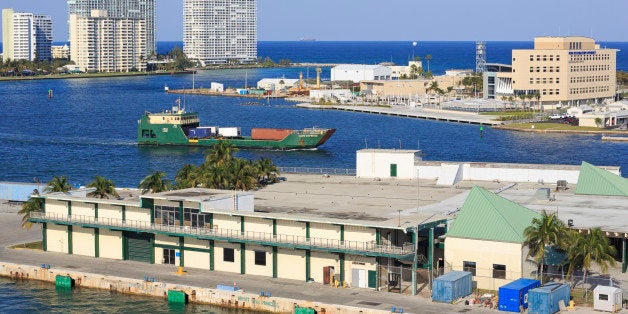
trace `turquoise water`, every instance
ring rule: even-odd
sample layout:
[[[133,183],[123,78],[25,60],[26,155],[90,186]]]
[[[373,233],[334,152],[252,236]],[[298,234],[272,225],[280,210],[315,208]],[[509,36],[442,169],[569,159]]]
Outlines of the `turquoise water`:
[[[55,288],[54,284],[45,282],[17,280],[5,278],[0,278],[0,312],[5,314],[12,313],[106,313],[213,313],[218,314],[237,313],[237,310],[229,310],[207,305],[189,304],[185,306],[179,305],[169,305],[165,299],[137,296],[124,294],[102,290],[75,287],[71,290]]]

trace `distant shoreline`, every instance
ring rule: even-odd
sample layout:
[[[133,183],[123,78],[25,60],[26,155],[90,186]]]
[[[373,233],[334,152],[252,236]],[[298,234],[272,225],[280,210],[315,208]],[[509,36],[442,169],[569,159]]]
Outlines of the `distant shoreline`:
[[[68,79],[91,78],[100,78],[136,76],[170,75],[192,74],[195,71],[179,71],[171,72],[167,71],[145,72],[115,72],[93,73],[60,74],[47,75],[25,76],[0,77],[0,82],[5,81],[12,81],[35,80],[58,79]]]

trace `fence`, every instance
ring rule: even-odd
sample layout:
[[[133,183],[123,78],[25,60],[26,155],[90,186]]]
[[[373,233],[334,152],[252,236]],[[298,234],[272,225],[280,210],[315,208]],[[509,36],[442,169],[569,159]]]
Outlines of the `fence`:
[[[401,255],[407,255],[412,253],[412,245],[396,246],[378,245],[373,241],[369,242],[357,241],[343,241],[335,239],[318,238],[292,235],[275,234],[263,232],[226,229],[203,227],[196,227],[158,224],[147,221],[124,220],[116,218],[96,218],[92,216],[76,215],[68,215],[53,213],[32,212],[31,218],[54,222],[58,222],[88,224],[98,226],[103,226],[127,228],[136,230],[157,231],[172,233],[193,235],[210,238],[223,238],[261,242],[267,243],[286,244],[294,246],[306,246],[318,249],[332,249],[382,254]]]
[[[354,176],[357,174],[355,169],[330,168],[320,168],[298,167],[278,167],[279,173],[286,173],[309,174],[333,175],[339,175]]]

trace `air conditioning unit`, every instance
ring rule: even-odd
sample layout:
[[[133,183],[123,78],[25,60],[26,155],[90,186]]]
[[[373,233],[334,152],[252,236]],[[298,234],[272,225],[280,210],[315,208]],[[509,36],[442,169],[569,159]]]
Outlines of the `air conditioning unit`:
[[[565,180],[559,180],[558,179],[557,184],[556,190],[566,190],[567,188],[567,181]]]

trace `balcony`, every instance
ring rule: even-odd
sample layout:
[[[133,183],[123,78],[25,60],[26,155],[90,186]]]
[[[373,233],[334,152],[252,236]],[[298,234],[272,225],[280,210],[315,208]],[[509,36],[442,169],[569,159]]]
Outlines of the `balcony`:
[[[32,212],[29,221],[37,223],[51,223],[92,228],[106,228],[114,230],[143,232],[173,236],[189,236],[200,239],[215,240],[240,243],[245,243],[299,249],[305,249],[338,253],[344,253],[377,257],[386,257],[411,260],[413,256],[412,244],[408,243],[402,247],[396,246],[378,245],[373,242],[349,241],[291,235],[286,235],[252,231],[244,231],[229,229],[167,225],[151,223],[147,221],[124,220],[115,218],[96,218],[92,216],[74,215],[65,215],[53,213]]]

